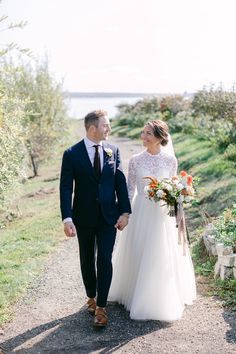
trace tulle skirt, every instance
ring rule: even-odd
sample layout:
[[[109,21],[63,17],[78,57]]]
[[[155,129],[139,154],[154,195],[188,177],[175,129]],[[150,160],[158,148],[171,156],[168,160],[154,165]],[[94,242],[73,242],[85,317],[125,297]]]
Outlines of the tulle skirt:
[[[140,320],[149,320],[173,321],[181,318],[185,304],[191,305],[196,296],[195,277],[191,258],[188,247],[184,256],[183,251],[183,246],[178,244],[178,231],[176,227],[175,218],[167,215],[167,208],[160,203],[155,203],[149,200],[143,195],[137,195],[134,200],[132,208],[133,212],[130,218],[129,224],[124,231],[117,234],[117,241],[113,255],[113,277],[108,300],[117,302],[124,305],[127,310],[130,311],[130,318]]]

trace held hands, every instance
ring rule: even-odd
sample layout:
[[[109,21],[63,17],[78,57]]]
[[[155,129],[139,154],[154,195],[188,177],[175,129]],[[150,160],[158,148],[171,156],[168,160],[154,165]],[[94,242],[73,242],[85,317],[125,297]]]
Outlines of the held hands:
[[[64,232],[67,237],[72,237],[76,236],[76,229],[74,224],[72,223],[74,222],[68,222],[64,223]]]
[[[121,215],[117,221],[116,225],[115,223],[115,228],[116,228],[121,231],[127,226],[129,219],[129,214],[127,213],[125,213]]]

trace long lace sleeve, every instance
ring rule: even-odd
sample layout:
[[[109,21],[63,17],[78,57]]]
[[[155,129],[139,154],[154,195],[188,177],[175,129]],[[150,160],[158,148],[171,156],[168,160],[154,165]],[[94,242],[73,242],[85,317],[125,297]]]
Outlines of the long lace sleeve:
[[[135,191],[136,185],[136,173],[135,162],[134,158],[131,158],[129,162],[128,169],[128,188],[129,198],[132,203],[132,201]]]
[[[175,176],[177,175],[177,171],[178,165],[177,160],[174,156],[171,162],[170,177]]]

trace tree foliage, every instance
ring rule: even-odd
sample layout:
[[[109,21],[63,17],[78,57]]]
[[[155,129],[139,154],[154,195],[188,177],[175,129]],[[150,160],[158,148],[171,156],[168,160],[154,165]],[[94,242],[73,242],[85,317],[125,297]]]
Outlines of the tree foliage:
[[[161,119],[168,122],[169,127],[171,131],[181,132],[189,134],[196,135],[202,139],[207,139],[218,149],[225,154],[225,157],[232,161],[236,161],[236,93],[233,88],[231,91],[225,91],[220,87],[215,89],[213,85],[209,90],[205,88],[199,91],[192,97],[186,97],[182,95],[170,95],[147,98],[139,101],[134,105],[124,105],[118,106],[120,112],[117,117],[119,125],[125,125],[129,128],[133,128],[142,127],[148,120]]]
[[[23,140],[24,134],[24,129],[22,125],[24,114],[24,108],[25,110],[24,102],[7,96],[3,83],[0,80],[0,90],[1,94],[0,101],[0,224],[4,213],[9,210],[11,203],[15,198],[19,189],[21,181],[25,177],[26,165],[26,158],[25,160],[26,152]]]
[[[28,152],[33,175],[34,176],[38,175],[40,164],[51,155],[53,145],[59,141],[63,135],[66,124],[66,110],[61,84],[56,82],[50,74],[48,68],[47,61],[41,64],[37,64],[34,69],[31,64],[21,65],[16,68],[9,64],[5,64],[5,71],[4,80],[7,84],[8,94],[17,99],[26,102],[24,119],[22,123],[25,129],[24,142]]]

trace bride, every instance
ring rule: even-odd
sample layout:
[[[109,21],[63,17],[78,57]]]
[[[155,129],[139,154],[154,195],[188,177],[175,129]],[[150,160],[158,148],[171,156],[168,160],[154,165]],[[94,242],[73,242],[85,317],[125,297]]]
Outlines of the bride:
[[[170,177],[177,174],[177,162],[170,144],[169,152],[165,152],[164,146],[168,143],[169,136],[167,124],[160,120],[154,120],[146,124],[141,134],[141,138],[146,149],[142,152],[132,157],[129,163],[128,174],[128,188],[133,212],[130,217],[130,221],[128,227],[120,233],[114,253],[113,260],[113,277],[108,299],[123,304],[130,313],[131,319],[144,320],[153,319],[151,320],[172,321],[180,319],[186,304],[190,305],[196,297],[195,277],[191,258],[188,247],[184,256],[182,246],[178,244],[178,238],[175,218],[168,215],[166,206],[162,206],[161,202],[155,203],[148,199],[144,191],[147,180],[142,177],[149,176],[157,178]]]

